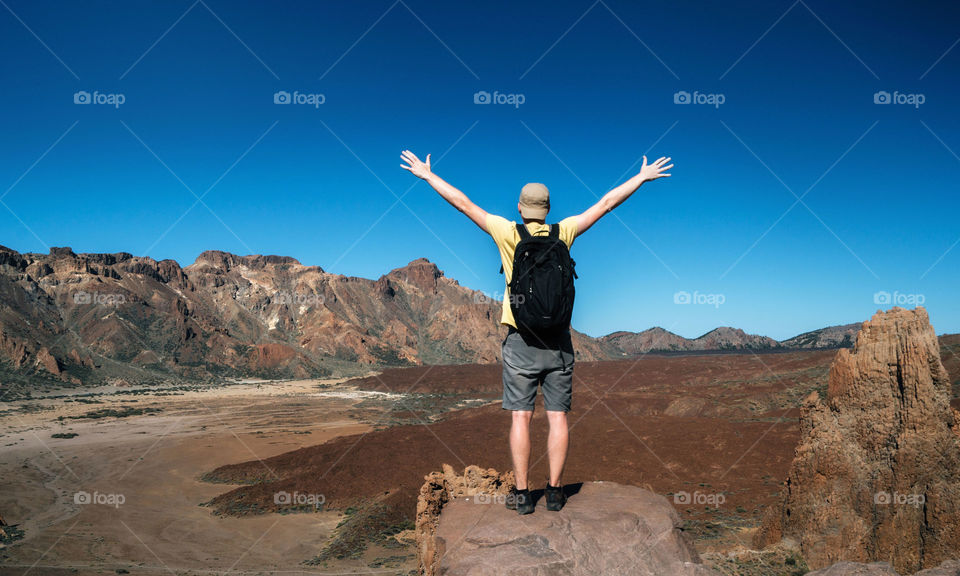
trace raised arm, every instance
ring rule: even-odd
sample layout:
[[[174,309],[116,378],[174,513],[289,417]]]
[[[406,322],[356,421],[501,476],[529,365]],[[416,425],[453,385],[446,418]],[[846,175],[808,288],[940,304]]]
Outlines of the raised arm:
[[[628,198],[645,182],[659,178],[671,176],[666,171],[672,168],[673,164],[665,165],[672,159],[668,157],[662,157],[653,163],[648,165],[646,156],[644,156],[640,172],[622,184],[608,192],[595,204],[584,212],[577,216],[577,235],[582,234],[603,216],[611,211],[622,203]]]
[[[400,166],[427,182],[448,202],[459,211],[465,214],[478,226],[487,233],[486,221],[487,212],[475,204],[461,191],[432,172],[430,164],[430,153],[426,158],[426,162],[421,162],[418,157],[409,150],[404,150],[401,155],[402,159],[408,164]]]

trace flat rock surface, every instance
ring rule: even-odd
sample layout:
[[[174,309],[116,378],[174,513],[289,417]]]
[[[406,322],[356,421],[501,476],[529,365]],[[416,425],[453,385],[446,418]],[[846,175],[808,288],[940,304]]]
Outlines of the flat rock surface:
[[[451,500],[443,508],[437,530],[437,548],[442,557],[438,573],[450,576],[461,575],[591,575],[644,575],[711,576],[719,573],[702,565],[696,552],[680,528],[680,518],[670,503],[663,497],[641,488],[608,482],[592,482],[568,487],[569,501],[560,512],[548,511],[541,491],[535,491],[536,511],[523,517],[505,507],[501,497],[480,495]]]

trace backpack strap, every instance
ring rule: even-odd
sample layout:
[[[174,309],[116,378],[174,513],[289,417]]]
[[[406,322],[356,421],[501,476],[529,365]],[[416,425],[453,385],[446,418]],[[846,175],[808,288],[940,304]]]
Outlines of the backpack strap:
[[[516,228],[521,240],[523,240],[531,237],[531,235],[527,229],[524,223],[520,222],[515,224]]]
[[[559,240],[560,236],[559,237],[560,229],[559,224],[551,224],[549,230],[549,237],[553,239]]]

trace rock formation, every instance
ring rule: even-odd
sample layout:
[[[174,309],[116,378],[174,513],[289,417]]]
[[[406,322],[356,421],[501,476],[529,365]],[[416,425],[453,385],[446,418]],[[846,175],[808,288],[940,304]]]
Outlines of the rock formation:
[[[444,464],[441,472],[433,472],[424,477],[425,481],[420,490],[417,505],[416,524],[416,535],[417,553],[422,573],[431,575],[436,574],[442,552],[438,553],[435,533],[439,523],[441,510],[450,500],[481,494],[496,496],[505,496],[515,484],[512,472],[501,474],[493,469],[482,469],[473,465],[466,467],[462,475],[458,475],[451,466]]]
[[[426,475],[418,504],[417,529],[418,555],[421,571],[426,576],[480,574],[491,576],[528,574],[545,575],[626,575],[635,576],[669,574],[677,576],[711,576],[719,574],[701,564],[698,555],[680,528],[681,521],[673,507],[665,498],[640,488],[605,482],[584,483],[560,512],[547,512],[541,499],[534,514],[522,517],[504,507],[503,498],[513,481],[509,476],[471,466],[460,477],[447,465],[443,472]]]
[[[954,412],[949,405],[951,384],[940,358],[938,341],[923,307],[912,311],[896,308],[878,313],[861,327],[854,350],[840,349],[831,368],[826,400],[811,394],[801,412],[801,440],[777,505],[768,510],[754,544],[761,547],[788,535],[800,543],[802,554],[811,568],[822,568],[840,560],[888,562],[898,571],[907,575],[960,555],[960,444]]]

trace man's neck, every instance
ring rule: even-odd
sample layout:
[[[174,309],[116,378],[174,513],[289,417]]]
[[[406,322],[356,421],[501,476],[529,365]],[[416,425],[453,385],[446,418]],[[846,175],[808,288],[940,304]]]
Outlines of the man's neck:
[[[545,220],[539,219],[541,220],[522,218],[524,225],[531,223],[545,224]]]

